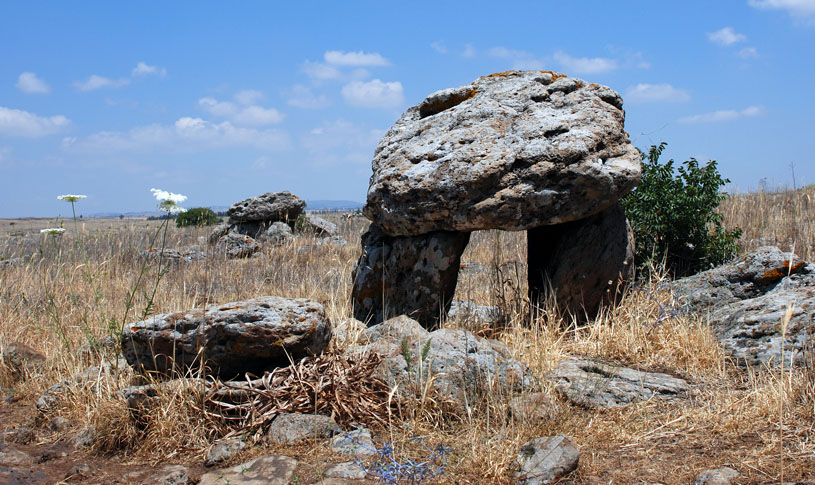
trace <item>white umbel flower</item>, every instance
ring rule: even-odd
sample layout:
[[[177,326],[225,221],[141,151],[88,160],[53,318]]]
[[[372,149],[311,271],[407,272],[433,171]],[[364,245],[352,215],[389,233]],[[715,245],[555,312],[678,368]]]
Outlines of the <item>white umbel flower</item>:
[[[61,195],[57,197],[60,200],[69,201],[67,202],[72,202],[72,203],[82,199],[84,199],[88,196],[83,195],[73,194],[64,194],[66,195]]]
[[[63,228],[47,228],[45,229],[41,229],[40,232],[43,233],[47,234],[56,235],[62,234],[66,230]]]
[[[159,202],[159,210],[167,212],[171,214],[183,212],[187,210],[177,204],[186,201],[187,197],[181,194],[177,194],[158,189],[152,188],[150,189],[154,196]]]

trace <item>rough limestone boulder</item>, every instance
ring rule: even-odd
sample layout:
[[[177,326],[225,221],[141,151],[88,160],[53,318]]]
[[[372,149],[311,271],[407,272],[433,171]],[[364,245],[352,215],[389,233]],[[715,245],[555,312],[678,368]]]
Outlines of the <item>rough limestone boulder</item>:
[[[294,236],[289,225],[282,222],[274,222],[259,235],[259,240],[263,243],[277,246],[285,244],[294,239]]]
[[[400,392],[421,394],[424,384],[429,381],[439,396],[454,406],[462,406],[483,398],[485,392],[509,394],[531,388],[531,372],[525,364],[513,358],[509,349],[498,341],[485,339],[463,330],[443,329],[429,332],[417,322],[403,315],[368,328],[364,335],[370,343],[350,348],[345,352],[352,354],[376,351],[384,357],[376,373],[392,387],[399,386]]]
[[[623,284],[633,278],[635,241],[633,232],[621,206],[617,203],[605,210],[588,218],[553,226],[545,226],[528,230],[528,275],[531,301],[536,302],[548,298],[553,291],[559,309],[575,316],[593,318],[601,306],[615,303],[621,295]]]
[[[625,132],[621,96],[609,88],[548,71],[512,71],[479,78],[470,85],[436,92],[405,112],[382,139],[375,151],[372,177],[363,213],[390,236],[412,236],[441,230],[466,232],[484,229],[522,230],[583,219],[611,206],[634,187],[640,178],[640,155]]]
[[[331,325],[321,304],[305,299],[294,299],[267,296],[210,307],[168,314],[161,314],[146,320],[128,324],[122,335],[122,350],[129,364],[142,370],[170,373],[173,369],[182,374],[191,368],[196,370],[203,361],[214,374],[225,380],[249,372],[260,375],[267,370],[290,365],[289,356],[295,361],[308,355],[321,353],[331,339]]]
[[[294,221],[302,212],[306,205],[305,201],[287,191],[281,192],[270,192],[234,203],[227,211],[231,222],[246,222],[259,221],[272,223],[279,221],[283,222]]]
[[[437,326],[442,315],[447,315],[455,290],[461,255],[469,240],[469,233],[461,233],[441,231],[413,237],[388,237],[373,223],[362,237],[363,252],[352,273],[354,317],[371,325],[383,322],[389,318],[406,312],[428,329]]]
[[[516,459],[518,470],[515,475],[516,483],[526,485],[539,485],[560,482],[560,479],[577,468],[579,463],[580,452],[576,444],[570,437],[563,435],[548,437],[543,437],[532,440],[523,445]]]
[[[219,239],[216,245],[216,251],[225,254],[229,259],[246,258],[251,256],[261,249],[261,245],[253,238],[249,236],[237,233],[230,232]]]
[[[314,215],[306,214],[305,217],[298,221],[298,229],[304,232],[313,234],[320,237],[328,237],[337,235],[338,231],[336,224]]]
[[[815,311],[815,265],[804,262],[794,254],[782,252],[777,247],[762,247],[731,263],[674,282],[671,286],[688,309],[707,315],[713,331],[723,346],[738,363],[751,366],[774,365],[781,362],[783,353],[785,365],[802,363],[809,341],[812,316]]]

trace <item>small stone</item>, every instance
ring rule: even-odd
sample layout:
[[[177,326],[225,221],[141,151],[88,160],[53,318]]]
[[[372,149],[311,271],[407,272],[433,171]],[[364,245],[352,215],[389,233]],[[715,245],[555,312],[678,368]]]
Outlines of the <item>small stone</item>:
[[[230,439],[226,440],[216,441],[210,448],[207,453],[205,460],[205,466],[211,467],[230,459],[239,453],[246,445],[241,439]]]
[[[46,359],[45,355],[29,346],[22,343],[13,343],[4,346],[0,352],[0,367],[6,367],[10,369],[11,375],[15,380],[24,378],[28,372],[42,365]]]
[[[284,413],[277,416],[272,423],[268,432],[267,439],[273,443],[280,444],[291,444],[306,440],[314,440],[323,438],[327,438],[341,430],[336,422],[331,417],[320,415],[314,415],[294,413]]]
[[[731,481],[736,478],[739,474],[736,470],[728,467],[723,467],[715,469],[705,470],[698,474],[693,485],[730,485]]]
[[[191,483],[187,468],[180,465],[167,465],[150,477],[145,483],[149,483],[159,485],[187,485]]]
[[[577,468],[580,455],[579,449],[570,437],[562,435],[551,437],[543,437],[532,440],[523,445],[517,459],[520,470],[514,475],[518,484],[533,485],[553,483]]]
[[[366,428],[362,427],[360,428],[334,436],[331,440],[330,447],[335,451],[339,453],[361,457],[367,457],[377,455],[377,450],[373,442],[370,431]]]
[[[71,421],[69,419],[59,416],[55,416],[57,417],[52,418],[48,424],[48,427],[51,431],[59,433],[65,432],[71,425]]]
[[[83,463],[79,463],[74,465],[68,473],[67,473],[65,478],[90,477],[92,474],[92,469],[90,465]]]
[[[90,427],[83,429],[72,438],[72,442],[76,448],[83,448],[88,447],[92,445],[95,438],[95,428]]]
[[[297,466],[297,460],[290,457],[278,455],[270,455],[246,462],[230,468],[217,470],[207,473],[201,477],[198,485],[221,485],[225,484],[236,485],[288,485],[291,481]]]
[[[364,479],[367,475],[366,470],[356,461],[350,461],[337,464],[330,467],[325,470],[325,477],[330,478],[359,479]]]
[[[22,451],[10,448],[0,445],[0,466],[7,467],[31,464],[35,462],[34,458],[30,455]]]
[[[35,434],[33,429],[29,426],[21,426],[21,427],[11,430],[5,433],[4,436],[5,441],[21,445],[26,445],[35,440]]]
[[[216,250],[224,253],[227,257],[232,259],[249,257],[261,249],[261,245],[253,238],[249,236],[237,233],[230,233],[220,238],[216,245]]]

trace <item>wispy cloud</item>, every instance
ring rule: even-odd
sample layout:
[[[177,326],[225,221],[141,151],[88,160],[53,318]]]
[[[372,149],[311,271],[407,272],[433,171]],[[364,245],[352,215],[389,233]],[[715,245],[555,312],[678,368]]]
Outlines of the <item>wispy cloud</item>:
[[[756,58],[759,56],[756,47],[746,47],[741,49],[737,52],[737,56],[743,59],[747,59]]]
[[[561,51],[556,51],[553,56],[555,60],[559,63],[567,74],[595,74],[607,72],[618,69],[619,65],[618,61],[610,58],[596,57],[592,58],[584,57],[573,57]]]
[[[625,101],[633,103],[670,102],[685,102],[691,99],[690,94],[686,91],[665,83],[661,84],[653,84],[641,83],[636,85],[629,87],[625,95]]]
[[[287,103],[291,106],[306,109],[318,109],[327,107],[331,104],[327,96],[323,94],[316,94],[307,86],[300,84],[295,84],[290,90],[283,93],[288,98]]]
[[[144,62],[139,62],[135,68],[131,72],[132,77],[139,77],[151,75],[157,75],[161,77],[165,77],[167,72],[165,68],[154,66],[149,65]]]
[[[363,67],[370,66],[387,66],[391,63],[379,53],[366,53],[363,51],[348,52],[338,51],[325,51],[324,56],[325,62],[330,65],[343,66]]]
[[[99,154],[123,152],[139,152],[168,151],[195,153],[211,149],[234,147],[249,147],[264,150],[280,150],[288,148],[291,144],[288,135],[283,131],[271,129],[259,129],[238,127],[229,122],[214,123],[200,118],[181,117],[172,125],[153,124],[134,128],[128,131],[105,131],[96,133],[83,138],[64,138],[62,145],[64,150]]]
[[[343,120],[338,120],[323,123],[313,129],[301,138],[301,146],[313,163],[323,165],[351,165],[370,170],[370,163],[375,147],[386,131],[381,129],[375,129]]]
[[[94,74],[87,79],[88,80],[74,82],[74,86],[81,91],[91,91],[103,88],[112,88],[121,87],[129,84],[130,80],[126,78],[112,79]]]
[[[285,116],[274,108],[267,108],[254,104],[265,97],[261,92],[253,90],[246,90],[237,92],[233,97],[236,102],[220,101],[212,97],[206,97],[199,99],[198,103],[200,107],[209,113],[217,117],[226,118],[238,125],[247,126],[261,126],[281,123]]]
[[[374,108],[396,108],[404,102],[403,89],[401,82],[384,82],[379,79],[374,79],[368,82],[358,81],[354,81],[343,86],[341,93],[346,102],[350,105],[359,107]]]
[[[10,136],[15,136],[31,138],[35,138],[58,133],[70,126],[71,122],[67,117],[60,115],[48,117],[42,117],[26,111],[4,107],[0,106],[0,134]]]
[[[439,41],[435,41],[430,44],[431,48],[437,52],[441,54],[446,54],[450,51],[449,50],[445,44],[443,42]]]
[[[753,7],[761,9],[777,9],[786,10],[789,15],[798,20],[803,20],[811,25],[815,25],[815,0],[749,0],[748,4]]]
[[[490,56],[510,61],[510,67],[513,69],[526,70],[543,69],[545,65],[544,61],[536,57],[531,53],[526,51],[509,49],[504,47],[499,47],[490,48],[487,52]]]
[[[41,79],[33,72],[24,72],[19,75],[16,87],[22,92],[34,94],[46,94],[50,93],[50,88],[46,82]]]
[[[466,44],[464,49],[461,54],[462,57],[467,58],[473,58],[477,55],[477,51],[474,46],[470,44]]]
[[[758,116],[764,113],[764,109],[759,106],[750,106],[740,110],[722,110],[680,118],[677,122],[684,123],[711,123],[729,121],[738,119]]]
[[[733,28],[728,26],[714,32],[707,33],[708,40],[720,45],[727,46],[746,41],[748,39],[745,35],[735,32]]]

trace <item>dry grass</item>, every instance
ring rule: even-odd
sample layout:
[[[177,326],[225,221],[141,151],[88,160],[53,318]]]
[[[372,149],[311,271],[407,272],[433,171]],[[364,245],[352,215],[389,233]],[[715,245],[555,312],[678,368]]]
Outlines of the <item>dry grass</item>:
[[[551,308],[530,316],[526,297],[526,241],[523,233],[475,232],[462,260],[483,267],[484,271],[462,271],[455,298],[501,306],[507,320],[501,328],[469,328],[504,342],[537,373],[537,390],[550,391],[544,375],[566,355],[586,355],[688,378],[695,389],[687,398],[670,403],[647,402],[613,410],[586,410],[561,401],[559,418],[536,423],[517,422],[508,416],[509,397],[490,388],[467,412],[456,412],[429,393],[422,399],[397,404],[389,426],[377,428],[375,435],[393,444],[396,457],[420,458],[441,443],[456,450],[448,457],[446,480],[462,483],[509,482],[514,454],[525,441],[542,435],[569,434],[582,446],[581,465],[574,479],[579,483],[688,483],[701,469],[729,465],[739,470],[745,483],[805,478],[815,466],[815,352],[810,352],[807,367],[782,373],[757,368],[747,375],[729,363],[704,319],[679,312],[671,293],[659,279],[629,289],[617,308],[606,311],[590,324],[565,323]],[[88,341],[101,341],[122,324],[128,295],[138,280],[143,261],[138,254],[147,247],[158,221],[128,220],[87,221],[78,247],[69,228],[57,246],[36,232],[54,221],[0,221],[0,258],[30,256],[30,261],[0,268],[0,345],[25,341],[47,356],[46,365],[30,372],[26,380],[14,381],[8,369],[0,365],[0,385],[12,387],[31,403],[51,384],[102,362],[106,354],[87,350]],[[338,325],[350,316],[350,273],[359,252],[359,237],[366,223],[362,218],[335,218],[350,245],[310,247],[306,238],[244,261],[215,258],[171,266],[158,285],[151,312],[165,312],[265,295],[308,298],[324,303],[329,318]],[[201,394],[194,384],[165,389],[148,415],[136,421],[116,390],[133,381],[128,369],[101,372],[92,383],[75,384],[56,413],[73,419],[75,430],[90,425],[97,429],[96,451],[125,454],[150,462],[199,458],[213,440],[234,430],[228,426],[217,426],[202,410]],[[733,196],[721,206],[728,225],[742,227],[746,249],[775,243],[813,261],[815,237],[814,191],[810,188],[794,193],[760,193]],[[153,261],[137,291],[128,321],[133,321],[144,309],[158,274]],[[207,229],[170,229],[167,247],[204,244]],[[316,459],[326,450],[318,447],[278,450]],[[341,349],[354,341],[353,336],[334,344]]]

